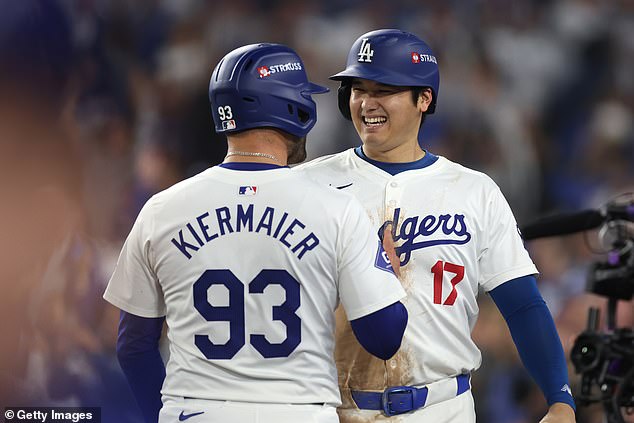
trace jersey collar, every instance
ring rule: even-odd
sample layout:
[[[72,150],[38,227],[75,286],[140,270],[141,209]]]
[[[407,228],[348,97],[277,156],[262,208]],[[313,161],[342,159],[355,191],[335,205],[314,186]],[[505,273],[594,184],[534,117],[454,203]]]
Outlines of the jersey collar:
[[[438,156],[431,153],[426,150],[424,150],[426,154],[420,159],[414,162],[400,163],[393,163],[377,161],[369,158],[365,155],[361,146],[354,149],[356,155],[365,161],[377,167],[393,176],[407,170],[421,169],[430,166],[438,160]]]
[[[231,170],[250,171],[254,171],[269,170],[276,169],[289,168],[289,166],[282,166],[274,164],[254,162],[231,162],[227,163],[222,163],[217,166]]]

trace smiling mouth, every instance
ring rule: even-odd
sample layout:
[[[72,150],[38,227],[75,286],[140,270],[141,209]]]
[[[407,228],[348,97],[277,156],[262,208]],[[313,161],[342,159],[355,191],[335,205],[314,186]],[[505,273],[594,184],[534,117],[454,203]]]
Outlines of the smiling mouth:
[[[363,116],[362,119],[364,124],[369,127],[374,128],[379,127],[383,125],[387,122],[387,118],[382,116],[376,117],[367,117]]]

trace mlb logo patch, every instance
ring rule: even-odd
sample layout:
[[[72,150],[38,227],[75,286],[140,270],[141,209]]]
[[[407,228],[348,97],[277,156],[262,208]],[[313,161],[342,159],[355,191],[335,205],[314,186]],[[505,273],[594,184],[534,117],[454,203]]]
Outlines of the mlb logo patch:
[[[235,120],[229,120],[225,121],[222,121],[222,124],[223,130],[228,130],[235,129],[236,127]]]
[[[258,187],[256,186],[240,186],[239,189],[238,193],[239,195],[248,196],[252,196],[256,195]]]
[[[262,66],[257,68],[258,74],[259,72],[259,77],[262,78],[267,77],[271,75],[271,72],[267,66]]]
[[[420,55],[416,52],[411,52],[411,57],[412,63],[414,63],[416,64],[420,63]]]

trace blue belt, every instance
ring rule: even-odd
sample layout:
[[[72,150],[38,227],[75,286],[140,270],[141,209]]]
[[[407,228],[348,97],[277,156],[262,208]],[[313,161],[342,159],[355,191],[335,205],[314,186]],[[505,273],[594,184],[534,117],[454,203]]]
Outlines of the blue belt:
[[[424,407],[427,401],[429,390],[427,386],[419,388],[412,386],[397,386],[387,388],[384,392],[351,391],[352,397],[358,408],[369,410],[382,410],[386,416],[391,416],[406,413]],[[455,396],[462,394],[470,389],[470,374],[462,374],[455,377],[457,387]]]

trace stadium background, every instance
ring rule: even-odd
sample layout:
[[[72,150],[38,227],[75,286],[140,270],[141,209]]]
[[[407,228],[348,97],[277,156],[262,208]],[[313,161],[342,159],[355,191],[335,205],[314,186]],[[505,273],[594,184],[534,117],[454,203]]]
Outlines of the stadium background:
[[[27,405],[103,406],[104,421],[139,422],[140,417],[115,358],[117,312],[100,298],[123,241],[140,207],[154,193],[221,161],[227,146],[214,132],[207,97],[207,84],[214,64],[231,48],[260,41],[285,43],[299,51],[312,81],[331,87],[331,93],[318,97],[318,123],[307,139],[309,159],[359,144],[351,124],[340,117],[336,104],[336,84],[326,78],[343,67],[349,46],[359,35],[372,29],[394,27],[414,32],[427,41],[437,54],[441,71],[441,86],[436,114],[427,119],[421,137],[425,148],[488,174],[501,186],[522,225],[543,213],[597,207],[621,193],[634,191],[634,2],[627,0],[390,0],[258,1],[254,0],[80,0],[63,2],[70,16],[76,53],[72,77],[79,94],[68,139],[76,153],[76,182],[80,200],[74,224],[47,263],[46,271],[32,288],[22,317],[30,320],[21,344],[7,347],[21,351],[25,373],[17,397]],[[473,335],[483,351],[483,365],[473,378],[478,420],[489,423],[535,423],[544,412],[544,401],[522,368],[503,321],[488,297],[481,295],[481,316]],[[604,306],[603,299],[584,293],[586,268],[594,260],[603,259],[589,248],[582,235],[530,242],[529,249],[542,274],[538,284],[555,318],[567,355],[577,334],[583,330],[588,305]],[[632,303],[619,308],[619,323],[630,326],[634,321]],[[601,422],[597,408],[578,412],[578,422]],[[593,248],[599,248],[592,233],[587,237]]]

